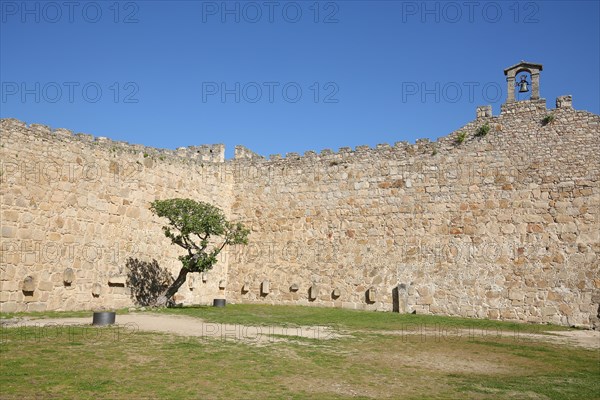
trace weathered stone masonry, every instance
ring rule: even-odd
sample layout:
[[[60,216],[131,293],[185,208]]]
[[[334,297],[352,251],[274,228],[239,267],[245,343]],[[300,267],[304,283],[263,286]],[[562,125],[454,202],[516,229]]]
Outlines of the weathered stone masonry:
[[[131,145],[7,119],[1,123],[1,214],[2,266],[0,272],[0,311],[91,309],[100,306],[123,307],[131,304],[128,286],[124,285],[125,263],[130,256],[147,261],[154,259],[174,272],[179,268],[178,250],[163,237],[160,222],[147,207],[156,198],[189,197],[217,204],[231,218],[245,222],[252,230],[248,247],[229,249],[215,269],[203,276],[193,273],[176,298],[186,304],[205,304],[223,295],[231,302],[316,305],[405,312],[428,313],[587,326],[597,325],[600,300],[599,242],[599,115],[572,109],[570,96],[562,96],[554,109],[547,109],[543,99],[506,103],[497,117],[488,107],[478,107],[476,120],[434,143],[421,139],[414,145],[404,143],[328,151],[263,158],[240,146],[233,160],[225,161],[223,145],[205,146],[169,151]],[[486,124],[490,132],[481,134]]]
[[[52,131],[47,126],[26,124],[15,120],[3,120],[1,127],[2,141],[0,151],[2,161],[1,206],[2,266],[0,278],[0,306],[2,311],[62,309],[87,309],[104,306],[123,307],[131,304],[130,289],[124,285],[126,278],[125,264],[128,258],[133,257],[145,261],[157,260],[161,266],[175,271],[179,266],[177,249],[170,245],[162,233],[159,223],[149,210],[149,203],[157,198],[188,197],[213,203],[228,211],[230,207],[231,176],[221,173],[224,157],[224,147],[220,145],[188,148],[175,151],[159,150],[115,142],[105,138],[82,134],[74,135],[69,131],[60,129]],[[226,270],[221,262],[211,273],[211,281],[194,277],[179,296],[181,301],[196,303],[210,300],[221,292],[217,284],[226,278]],[[23,283],[26,277],[33,277],[29,290],[24,290]]]
[[[589,325],[597,318],[600,282],[598,266],[598,178],[599,116],[571,109],[569,97],[559,98],[560,109],[546,110],[544,99],[503,105],[501,116],[491,117],[491,108],[479,108],[477,119],[435,143],[380,145],[375,150],[363,147],[301,156],[290,154],[284,159],[236,161],[246,165],[247,176],[234,182],[233,215],[253,227],[252,244],[246,258],[229,260],[229,298],[236,301],[309,304],[408,312],[429,313],[567,324]],[[491,130],[486,136],[477,136],[478,128],[487,124]],[[456,138],[462,132],[467,133],[464,143],[456,144]],[[270,293],[260,293],[263,282],[268,282]],[[552,115],[554,120],[545,123],[545,116]]]

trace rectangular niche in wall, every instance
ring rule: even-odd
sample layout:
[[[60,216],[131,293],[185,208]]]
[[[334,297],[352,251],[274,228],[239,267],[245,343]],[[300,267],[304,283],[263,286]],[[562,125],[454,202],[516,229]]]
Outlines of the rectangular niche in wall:
[[[407,284],[401,283],[394,287],[392,291],[393,308],[393,312],[403,313],[407,313],[408,303],[408,293]]]
[[[313,284],[309,289],[309,300],[312,301],[316,300],[319,295],[319,289],[317,285]]]
[[[249,282],[244,282],[243,287],[242,285],[241,292],[244,293],[248,293],[250,290],[250,286]]]
[[[265,296],[269,294],[270,292],[270,282],[267,280],[266,280],[261,283],[261,296]]]
[[[366,292],[365,294],[366,296],[366,302],[369,303],[375,303],[377,299],[376,290],[374,287],[370,287]]]

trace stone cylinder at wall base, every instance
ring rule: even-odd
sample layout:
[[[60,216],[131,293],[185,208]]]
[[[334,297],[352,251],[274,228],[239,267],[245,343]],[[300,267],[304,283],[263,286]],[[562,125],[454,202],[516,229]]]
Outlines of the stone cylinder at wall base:
[[[216,307],[225,307],[226,305],[226,299],[213,299],[213,306]]]
[[[93,320],[92,325],[97,326],[102,326],[111,325],[115,323],[116,316],[116,312],[103,311],[93,312]]]

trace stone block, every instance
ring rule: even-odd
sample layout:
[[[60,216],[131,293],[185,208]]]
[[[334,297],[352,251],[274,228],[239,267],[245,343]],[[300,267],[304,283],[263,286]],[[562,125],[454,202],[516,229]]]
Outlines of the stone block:
[[[0,267],[0,278],[1,280],[12,281],[14,278],[16,274],[16,268],[14,265],[6,264],[7,262],[6,258],[7,254],[3,254],[1,255],[5,258],[0,258],[3,264],[1,269]],[[0,282],[0,288],[2,288],[5,283],[7,282]],[[6,251],[4,248],[2,252]],[[600,285],[600,279],[598,282],[599,282]]]
[[[520,301],[524,301],[525,295],[526,294],[522,291],[517,289],[513,289],[509,290],[509,299],[512,300]]]
[[[179,293],[177,293],[173,296],[173,300],[177,303],[179,303],[185,300],[185,296]]]
[[[542,316],[545,317],[553,316],[553,315],[557,314],[557,311],[555,307],[547,306],[543,307],[542,308]]]
[[[4,238],[15,238],[17,231],[18,230],[14,227],[10,226],[4,226],[4,224],[1,228],[1,236]]]
[[[0,292],[13,292],[19,290],[19,283],[15,280],[9,280],[7,281],[0,281]]]
[[[18,311],[18,308],[16,303],[14,302],[1,302],[0,305],[0,312],[5,313],[13,313]]]
[[[123,275],[119,275],[121,276],[112,276],[108,278],[108,284],[111,286],[125,286],[127,281],[127,276]]]
[[[564,303],[563,303],[559,305],[559,310],[562,315],[569,316],[573,316],[573,309],[568,305]]]
[[[570,95],[566,95],[564,96],[560,96],[556,98],[556,108],[572,108],[572,96]]]
[[[2,219],[5,224],[7,221],[12,222],[16,222],[18,219],[19,213],[15,210],[6,210],[2,212]]]
[[[562,301],[563,299],[563,295],[560,293],[553,290],[552,290],[548,292],[547,296],[547,300],[554,301]]]
[[[32,302],[27,304],[27,311],[32,312],[43,312],[47,310],[47,304],[44,302]]]
[[[544,232],[544,229],[541,224],[527,224],[527,232],[532,233],[540,233]]]
[[[40,282],[38,286],[38,289],[42,291],[51,291],[54,289],[54,285],[52,282],[44,281],[45,282]]]
[[[492,117],[492,106],[488,105],[484,106],[478,106],[476,109],[476,117],[477,119],[489,117]]]
[[[110,293],[118,295],[124,295],[128,296],[131,295],[131,288],[122,286],[112,286],[110,289]]]
[[[60,241],[60,240],[62,236],[60,233],[55,232],[51,232],[47,234],[47,236],[48,240],[53,241]]]
[[[139,218],[140,216],[140,211],[139,207],[131,206],[132,207],[128,207],[125,215],[130,218],[135,219]]]

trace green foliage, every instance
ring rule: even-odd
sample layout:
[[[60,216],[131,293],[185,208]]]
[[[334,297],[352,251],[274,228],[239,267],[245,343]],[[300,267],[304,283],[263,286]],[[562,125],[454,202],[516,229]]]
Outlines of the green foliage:
[[[233,223],[228,221],[220,209],[208,203],[188,199],[174,198],[176,199],[158,200],[151,203],[151,211],[158,216],[168,218],[169,226],[163,226],[164,234],[175,244],[187,250],[188,254],[179,257],[185,269],[191,272],[201,272],[210,269],[217,261],[217,256],[225,245],[247,244],[249,232],[241,223]],[[221,237],[222,242],[216,243],[210,240],[214,237]]]
[[[149,154],[148,153],[144,153],[143,156],[145,158],[149,157]]]
[[[462,131],[460,131],[457,135],[455,140],[457,144],[462,144],[466,138],[467,135],[466,132]]]
[[[554,116],[553,114],[548,114],[543,118],[542,123],[544,126],[549,124],[553,122],[555,117]]]
[[[489,133],[490,129],[490,127],[488,123],[487,123],[477,129],[476,135],[477,137],[481,137],[485,136]]]

